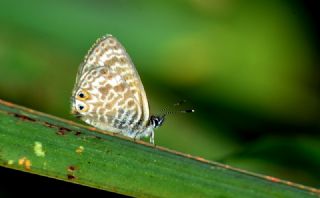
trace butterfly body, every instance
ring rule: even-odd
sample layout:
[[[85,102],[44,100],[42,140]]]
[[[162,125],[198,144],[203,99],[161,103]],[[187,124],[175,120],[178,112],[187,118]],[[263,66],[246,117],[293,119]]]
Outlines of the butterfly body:
[[[116,38],[110,35],[106,35],[98,40],[89,51],[85,58],[84,62],[80,65],[72,95],[72,113],[79,117],[88,124],[100,129],[124,135],[133,138],[139,139],[143,137],[150,137],[150,142],[154,144],[154,129],[161,125],[165,116],[149,116],[149,107],[145,91],[137,71],[134,66],[129,56],[124,48]]]

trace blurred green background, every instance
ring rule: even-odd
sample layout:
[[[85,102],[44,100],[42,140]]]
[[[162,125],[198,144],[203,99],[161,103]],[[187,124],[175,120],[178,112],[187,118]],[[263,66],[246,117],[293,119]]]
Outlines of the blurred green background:
[[[109,33],[117,37],[127,50],[134,62],[141,77],[148,96],[151,112],[156,113],[182,99],[189,100],[185,108],[193,107],[197,111],[193,114],[179,114],[168,116],[165,125],[156,131],[156,144],[183,152],[228,164],[243,169],[273,176],[320,188],[320,108],[318,39],[315,16],[317,10],[310,1],[296,0],[247,1],[225,0],[152,1],[144,0],[116,0],[112,1],[90,0],[25,1],[0,0],[0,98],[31,108],[68,119],[74,119],[70,114],[70,98],[78,66],[91,46],[97,38]]]

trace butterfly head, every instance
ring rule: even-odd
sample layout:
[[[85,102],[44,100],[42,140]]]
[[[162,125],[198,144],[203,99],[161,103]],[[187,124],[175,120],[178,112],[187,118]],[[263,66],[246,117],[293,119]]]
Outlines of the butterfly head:
[[[150,121],[149,121],[151,126],[155,129],[156,128],[160,127],[163,123],[165,118],[165,115],[161,116],[157,116],[153,115],[151,116],[150,117]]]

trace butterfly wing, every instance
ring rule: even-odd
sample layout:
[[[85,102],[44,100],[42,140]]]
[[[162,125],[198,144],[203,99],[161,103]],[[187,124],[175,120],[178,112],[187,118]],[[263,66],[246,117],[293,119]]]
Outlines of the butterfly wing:
[[[84,119],[91,120],[86,122],[98,128],[124,133],[128,130],[142,130],[137,126],[146,126],[149,118],[149,107],[143,85],[135,67],[125,49],[117,39],[110,35],[106,35],[96,41],[87,54],[84,61],[79,68],[73,95],[76,95],[76,93],[79,88],[86,87],[92,95],[96,96],[95,100],[88,101],[94,110]]]

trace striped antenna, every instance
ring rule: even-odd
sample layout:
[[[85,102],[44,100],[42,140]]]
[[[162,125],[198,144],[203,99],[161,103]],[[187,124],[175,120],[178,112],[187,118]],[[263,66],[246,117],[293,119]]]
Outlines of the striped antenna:
[[[164,117],[168,115],[179,113],[192,113],[196,111],[194,109],[178,110],[169,111],[167,110],[171,107],[167,107],[165,108],[161,111],[159,112],[164,112],[162,116],[160,117]],[[187,102],[186,100],[182,100],[178,102],[173,105],[174,107],[178,107]]]

